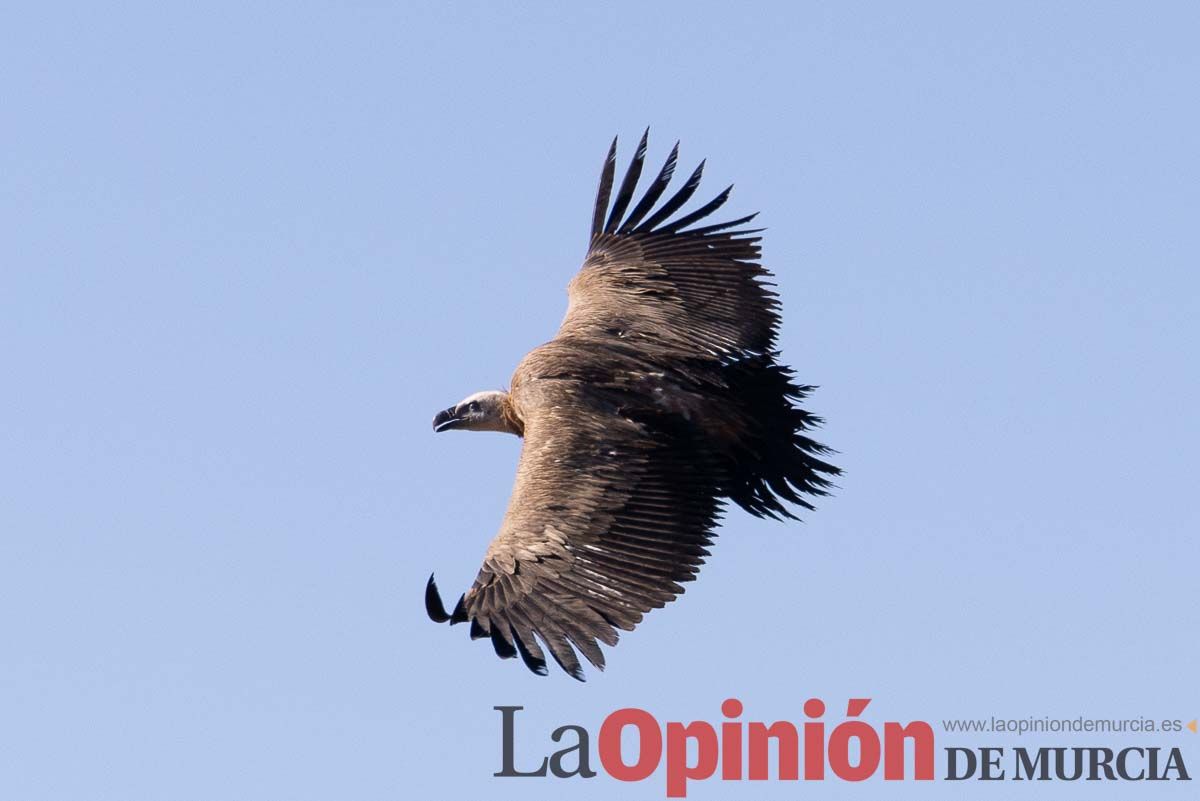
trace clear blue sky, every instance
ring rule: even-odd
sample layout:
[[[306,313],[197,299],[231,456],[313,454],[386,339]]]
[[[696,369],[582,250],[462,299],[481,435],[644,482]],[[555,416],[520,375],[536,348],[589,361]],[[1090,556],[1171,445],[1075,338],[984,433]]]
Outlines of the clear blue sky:
[[[721,699],[740,696],[748,719],[799,718],[803,699],[871,696],[873,721],[980,716],[1199,716],[1196,470],[1200,285],[1199,14],[1194,4],[917,4],[780,3],[756,6],[693,3],[583,5],[315,3],[10,7],[0,27],[0,793],[6,799],[135,799],[662,798],[662,783],[500,781],[497,703],[527,706],[519,747],[532,755],[563,722],[598,727],[619,706],[646,706],[662,720],[718,719]],[[609,669],[583,686],[559,674],[541,680],[425,617],[420,594],[433,569],[449,596],[467,587],[506,504],[520,443],[500,435],[432,434],[432,413],[478,389],[503,387],[523,353],[553,335],[584,248],[599,165],[614,133],[628,146],[650,124],[654,162],[679,138],[685,165],[709,158],[708,190],[737,182],[730,214],[759,210],[785,306],[782,350],[804,381],[822,385],[812,402],[846,471],[841,490],[802,525],[780,525],[731,512],[701,579],[609,653]],[[884,785],[737,785],[694,784],[690,798],[872,797]],[[1185,797],[1191,786],[1031,787],[1027,797]],[[888,786],[891,798],[962,797],[960,786]],[[1176,739],[1200,773],[1200,735]],[[1010,785],[969,790],[1002,798]]]

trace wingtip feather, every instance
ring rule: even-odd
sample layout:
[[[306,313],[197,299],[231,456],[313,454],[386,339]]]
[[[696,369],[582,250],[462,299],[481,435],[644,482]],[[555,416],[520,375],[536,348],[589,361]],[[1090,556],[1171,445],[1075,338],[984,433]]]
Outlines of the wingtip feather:
[[[593,238],[602,232],[607,211],[613,182],[615,174],[615,165],[618,140],[618,136],[614,137],[602,168],[600,184],[598,189],[591,230],[591,234]]]
[[[444,623],[450,620],[451,616],[446,611],[438,590],[433,574],[431,574],[426,585],[425,596],[425,605],[427,614],[434,623]]]
[[[516,636],[514,631],[514,643],[523,662],[530,671],[540,676],[547,676],[549,672],[544,655],[534,640],[532,648],[524,642],[524,638]],[[533,638],[531,631],[528,635],[532,642]],[[535,647],[538,653],[532,652]]]
[[[469,617],[465,609],[465,594],[459,596],[460,597],[454,609],[450,615],[450,624],[453,625],[467,621]]]
[[[500,625],[495,624],[491,626],[490,637],[496,654],[502,659],[510,659],[516,657],[518,653],[517,649],[507,639],[500,629]]]

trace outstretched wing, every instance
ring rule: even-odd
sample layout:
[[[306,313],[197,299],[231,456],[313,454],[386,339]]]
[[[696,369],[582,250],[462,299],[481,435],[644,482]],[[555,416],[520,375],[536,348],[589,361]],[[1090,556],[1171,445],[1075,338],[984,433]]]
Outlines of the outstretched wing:
[[[525,441],[508,512],[473,585],[448,614],[431,576],[426,593],[427,612],[436,622],[469,622],[472,638],[488,637],[501,658],[520,656],[532,671],[546,673],[546,651],[572,676],[583,679],[579,653],[599,669],[605,666],[600,644],[615,645],[619,630],[632,630],[646,612],[674,599],[703,563],[725,496],[755,515],[789,516],[784,501],[811,508],[804,495],[824,495],[837,468],[818,458],[829,451],[804,433],[819,420],[795,405],[811,388],[794,384],[790,370],[774,361],[779,304],[760,263],[757,231],[738,228],[754,217],[694,227],[727,201],[729,188],[697,210],[676,216],[698,188],[703,162],[677,192],[659,206],[674,173],[678,144],[639,201],[633,203],[646,151],[645,134],[614,198],[616,140],[603,168],[588,256],[569,287],[569,307],[552,348],[530,373],[537,387],[520,392]]]
[[[490,637],[499,657],[520,656],[533,672],[546,673],[545,649],[573,678],[584,678],[577,651],[600,670],[605,660],[598,644],[615,645],[619,630],[632,630],[646,612],[662,606],[684,591],[679,583],[692,580],[704,558],[722,505],[717,497],[720,474],[719,460],[684,429],[667,430],[663,421],[634,419],[611,392],[574,380],[541,381],[537,410],[525,410],[525,439],[510,505],[499,533],[491,542],[476,580],[451,613],[446,613],[431,576],[426,595],[427,610],[434,621],[469,622],[472,638]]]
[[[679,190],[655,210],[672,178],[678,155],[678,143],[632,212],[628,210],[640,179],[648,138],[644,134],[610,209],[609,202],[615,174],[616,139],[604,164],[593,220],[589,252],[582,267],[568,287],[569,307],[558,336],[595,340],[614,338],[635,345],[645,342],[724,360],[773,352],[779,319],[777,298],[765,280],[771,276],[757,261],[760,255],[758,230],[737,230],[755,216],[691,228],[725,204],[732,186],[695,211],[673,218],[698,188],[704,165],[700,164]]]

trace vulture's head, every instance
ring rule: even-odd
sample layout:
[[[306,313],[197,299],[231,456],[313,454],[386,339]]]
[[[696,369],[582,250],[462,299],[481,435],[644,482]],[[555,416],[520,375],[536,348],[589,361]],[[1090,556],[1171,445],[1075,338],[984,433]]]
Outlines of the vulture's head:
[[[502,391],[484,391],[467,397],[454,406],[438,413],[433,420],[434,431],[439,432],[456,429],[479,431],[494,431],[515,433],[507,414],[508,394]]]

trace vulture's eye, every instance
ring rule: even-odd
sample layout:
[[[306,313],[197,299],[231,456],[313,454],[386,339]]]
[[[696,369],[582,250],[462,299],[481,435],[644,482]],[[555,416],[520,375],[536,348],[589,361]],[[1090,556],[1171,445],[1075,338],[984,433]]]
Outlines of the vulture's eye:
[[[479,405],[477,402],[473,401],[468,404],[468,411],[473,413],[479,411]]]

